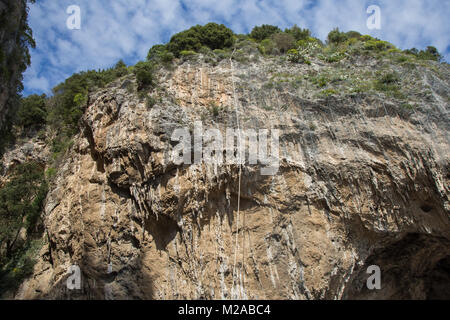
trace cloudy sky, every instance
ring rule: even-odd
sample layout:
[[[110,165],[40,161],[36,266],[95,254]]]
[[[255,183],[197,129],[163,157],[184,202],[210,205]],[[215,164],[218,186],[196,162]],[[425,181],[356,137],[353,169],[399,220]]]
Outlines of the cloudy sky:
[[[40,0],[31,5],[29,19],[38,47],[31,52],[32,64],[24,75],[24,95],[35,93],[51,93],[52,88],[74,73],[84,70],[111,67],[121,58],[129,65],[145,58],[148,50],[154,44],[167,42],[172,34],[188,28],[193,25],[211,22],[223,23],[237,33],[249,33],[254,25],[269,24],[277,25],[282,29],[296,24],[310,29],[314,36],[324,40],[331,29],[338,26],[342,31],[354,30],[392,42],[401,49],[414,47],[422,49],[429,45],[435,46],[444,56],[446,61],[450,62],[450,24],[448,20],[450,13],[450,1],[433,0],[272,0],[57,0]],[[381,30],[368,30],[366,22],[369,16],[366,10],[371,5],[378,5],[381,10]],[[70,15],[66,11],[70,5],[77,5],[81,10],[81,28],[77,30],[68,30],[66,22]]]

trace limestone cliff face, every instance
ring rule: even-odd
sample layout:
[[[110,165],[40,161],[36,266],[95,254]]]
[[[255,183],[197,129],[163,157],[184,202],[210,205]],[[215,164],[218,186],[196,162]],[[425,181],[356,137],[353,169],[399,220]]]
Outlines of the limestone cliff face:
[[[450,242],[448,107],[449,65],[435,65],[436,72],[420,66],[414,74],[398,67],[404,81],[414,80],[419,91],[414,97],[414,109],[401,107],[396,99],[374,94],[357,93],[318,97],[304,75],[330,72],[329,66],[314,61],[311,65],[296,65],[277,58],[266,59],[255,55],[246,63],[224,60],[214,66],[195,59],[180,63],[172,70],[159,70],[157,87],[148,91],[157,101],[152,107],[134,93],[135,79],[129,75],[90,95],[81,130],[47,197],[44,215],[47,241],[31,278],[23,284],[17,298],[185,299],[326,299],[369,298],[421,298],[448,297]],[[177,165],[169,157],[175,145],[170,137],[176,128],[194,129],[194,121],[201,121],[204,128],[231,128],[280,130],[279,169],[275,175],[261,175],[261,165],[243,164],[239,180],[239,166],[204,163]],[[356,60],[340,64],[331,71],[357,77],[378,70],[380,62]],[[367,266],[379,264],[382,274],[382,290],[366,289]],[[81,266],[83,289],[71,291],[65,287],[70,265]],[[268,82],[282,77],[287,81]],[[238,210],[239,181],[241,190]]]

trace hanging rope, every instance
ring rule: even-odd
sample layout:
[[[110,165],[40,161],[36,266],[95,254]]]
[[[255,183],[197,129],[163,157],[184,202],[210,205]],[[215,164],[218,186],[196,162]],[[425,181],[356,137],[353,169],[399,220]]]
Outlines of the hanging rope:
[[[231,73],[232,84],[233,94],[233,98],[235,109],[237,126],[238,134],[238,142],[239,150],[238,148],[239,161],[239,165],[238,188],[237,211],[236,228],[236,232],[234,252],[233,280],[233,285],[236,278],[236,272],[237,252],[239,232],[240,208],[241,181],[242,168],[240,156],[241,156],[241,139],[240,124],[238,110],[238,106],[236,98],[235,84],[234,79],[234,68],[232,58],[236,50],[236,47],[232,53],[230,57]]]

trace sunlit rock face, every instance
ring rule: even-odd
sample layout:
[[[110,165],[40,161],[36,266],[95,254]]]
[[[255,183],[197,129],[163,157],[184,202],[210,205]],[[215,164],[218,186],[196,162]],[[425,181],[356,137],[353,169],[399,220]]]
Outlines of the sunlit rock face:
[[[405,79],[413,79],[417,90],[429,84],[430,94],[414,96],[415,109],[402,108],[397,100],[377,94],[361,93],[342,93],[326,97],[316,95],[319,89],[308,83],[307,76],[327,71],[331,66],[314,62],[310,65],[294,65],[278,58],[263,58],[251,51],[247,62],[224,60],[213,65],[197,59],[180,62],[171,70],[160,69],[156,88],[146,90],[157,100],[151,107],[134,92],[135,80],[131,75],[113,83],[107,88],[91,94],[81,122],[82,131],[68,155],[47,198],[44,215],[47,241],[31,278],[23,284],[17,298],[124,299],[308,299],[449,298],[450,221],[449,216],[448,66],[436,66],[440,74],[419,67],[414,73],[398,68]],[[261,175],[262,164],[219,164],[212,161],[180,165],[173,161],[172,152],[178,143],[171,140],[174,130],[185,127],[193,133],[195,121],[200,121],[204,129],[217,128],[224,136],[227,128],[279,130],[278,171],[272,175]],[[358,59],[335,64],[333,72],[354,77],[376,70],[378,61]],[[366,285],[369,265],[379,265],[381,272],[381,290],[369,290]],[[68,290],[66,284],[72,264],[81,267],[81,290]]]

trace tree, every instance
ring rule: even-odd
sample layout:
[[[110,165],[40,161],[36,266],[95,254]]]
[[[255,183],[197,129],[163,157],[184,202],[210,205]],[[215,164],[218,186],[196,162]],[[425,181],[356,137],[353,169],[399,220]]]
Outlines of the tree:
[[[347,40],[347,36],[346,33],[342,32],[340,32],[338,28],[335,28],[328,34],[327,39],[328,43],[338,44],[343,42]]]
[[[283,33],[276,33],[271,36],[271,38],[276,47],[280,52],[284,54],[285,53],[290,49],[294,48],[295,46],[295,39],[291,34]]]
[[[170,63],[174,58],[174,54],[168,50],[168,46],[167,45],[157,44],[152,47],[149,51],[147,57],[147,61],[159,61],[165,63]]]
[[[123,61],[119,61],[114,67],[104,70],[94,70],[84,71],[74,74],[68,78],[62,83],[53,88],[54,96],[49,101],[49,113],[46,121],[61,133],[59,129],[63,129],[70,136],[78,132],[78,122],[83,112],[83,109],[86,105],[86,103],[89,92],[96,88],[100,88],[120,77],[128,73],[128,69]]]
[[[149,61],[159,59],[161,54],[163,51],[167,50],[167,45],[157,44],[150,48],[148,53],[147,56],[147,60]]]
[[[271,39],[265,39],[261,41],[258,47],[258,48],[262,54],[271,54],[275,53],[275,45]]]
[[[20,15],[18,15],[18,20],[10,17],[8,17],[8,10],[3,11],[0,15],[0,22],[2,31],[7,32],[2,35],[13,36],[10,40],[15,41],[15,46],[11,46],[14,50],[8,50],[8,53],[4,52],[0,47],[0,80],[6,80],[8,83],[11,79],[10,76],[16,74],[16,82],[12,84],[16,91],[14,94],[23,90],[22,78],[22,74],[31,63],[29,48],[35,48],[36,44],[33,38],[33,33],[28,24],[28,6],[27,1],[23,1],[23,6],[18,6],[22,11]],[[34,3],[34,0],[28,2]]]
[[[232,46],[234,33],[223,24],[209,23],[204,26],[198,25],[194,26],[189,29],[176,34],[173,36],[167,46],[169,51],[172,52],[175,56],[179,57],[181,51],[193,51],[198,52],[202,46],[208,46],[211,50],[220,49]],[[161,48],[155,48],[156,53]]]
[[[356,31],[347,31],[349,32],[345,33],[347,39],[349,39],[353,38],[358,39],[362,36],[361,33],[360,33]]]
[[[16,124],[25,128],[38,128],[44,125],[46,121],[47,112],[46,103],[46,94],[40,95],[34,94],[22,99],[17,112]]]
[[[403,51],[403,52],[407,54],[411,54],[417,56],[419,54],[419,50],[415,48],[410,48],[412,49],[407,49]]]
[[[117,77],[120,77],[126,75],[128,72],[127,66],[126,65],[122,59],[120,59],[116,64],[114,68],[115,72]]]
[[[200,49],[202,45],[200,40],[201,38],[201,25],[197,25],[189,29],[176,34],[171,38],[168,44],[169,49],[175,56],[179,57],[179,53],[184,50],[191,50],[196,51]]]
[[[273,34],[282,32],[283,31],[276,26],[263,24],[264,25],[259,26],[255,26],[252,30],[250,34],[250,36],[254,39],[258,41],[261,41],[268,38]]]
[[[6,8],[0,11],[0,30],[2,41],[4,45],[0,46],[0,82],[2,85],[2,101],[5,105],[2,111],[7,111],[2,115],[0,125],[0,154],[4,152],[5,147],[12,144],[15,139],[11,129],[16,115],[18,102],[20,99],[20,93],[23,89],[23,73],[31,63],[29,48],[35,48],[36,44],[33,38],[32,31],[28,24],[28,3],[24,0],[19,1],[2,1],[2,4],[6,4]],[[10,6],[16,6],[22,11],[12,14],[13,10],[9,10]],[[34,0],[29,0],[28,2],[34,3]],[[6,50],[7,47],[14,50]]]
[[[48,189],[44,176],[43,168],[37,162],[28,162],[30,163],[19,164],[13,171],[11,180],[0,190],[0,245],[6,247],[6,257],[10,258],[19,238],[19,234],[22,228],[26,228],[30,232],[35,229],[39,218]]]
[[[433,60],[438,61],[438,62],[442,60],[442,56],[434,46],[427,46],[427,48],[424,52],[424,57],[430,59],[428,60]]]
[[[135,73],[138,85],[138,90],[140,90],[144,88],[153,84],[154,80],[153,71],[154,73],[154,67],[152,63],[148,62],[143,62],[141,61],[136,64],[134,68],[134,73]]]
[[[233,38],[234,34],[233,31],[222,24],[209,23],[201,28],[201,44],[208,47],[212,50],[218,49],[222,49],[227,47],[231,47],[233,44]]]
[[[434,46],[427,46],[427,50],[419,50],[415,48],[409,49],[407,49],[403,51],[404,53],[413,55],[420,59],[427,60],[432,60],[440,62],[442,60],[442,56]]]
[[[305,40],[311,37],[311,33],[309,29],[306,28],[304,29],[299,28],[296,24],[294,26],[289,29],[285,28],[285,33],[287,33],[293,36],[295,40],[296,41],[301,40]]]

